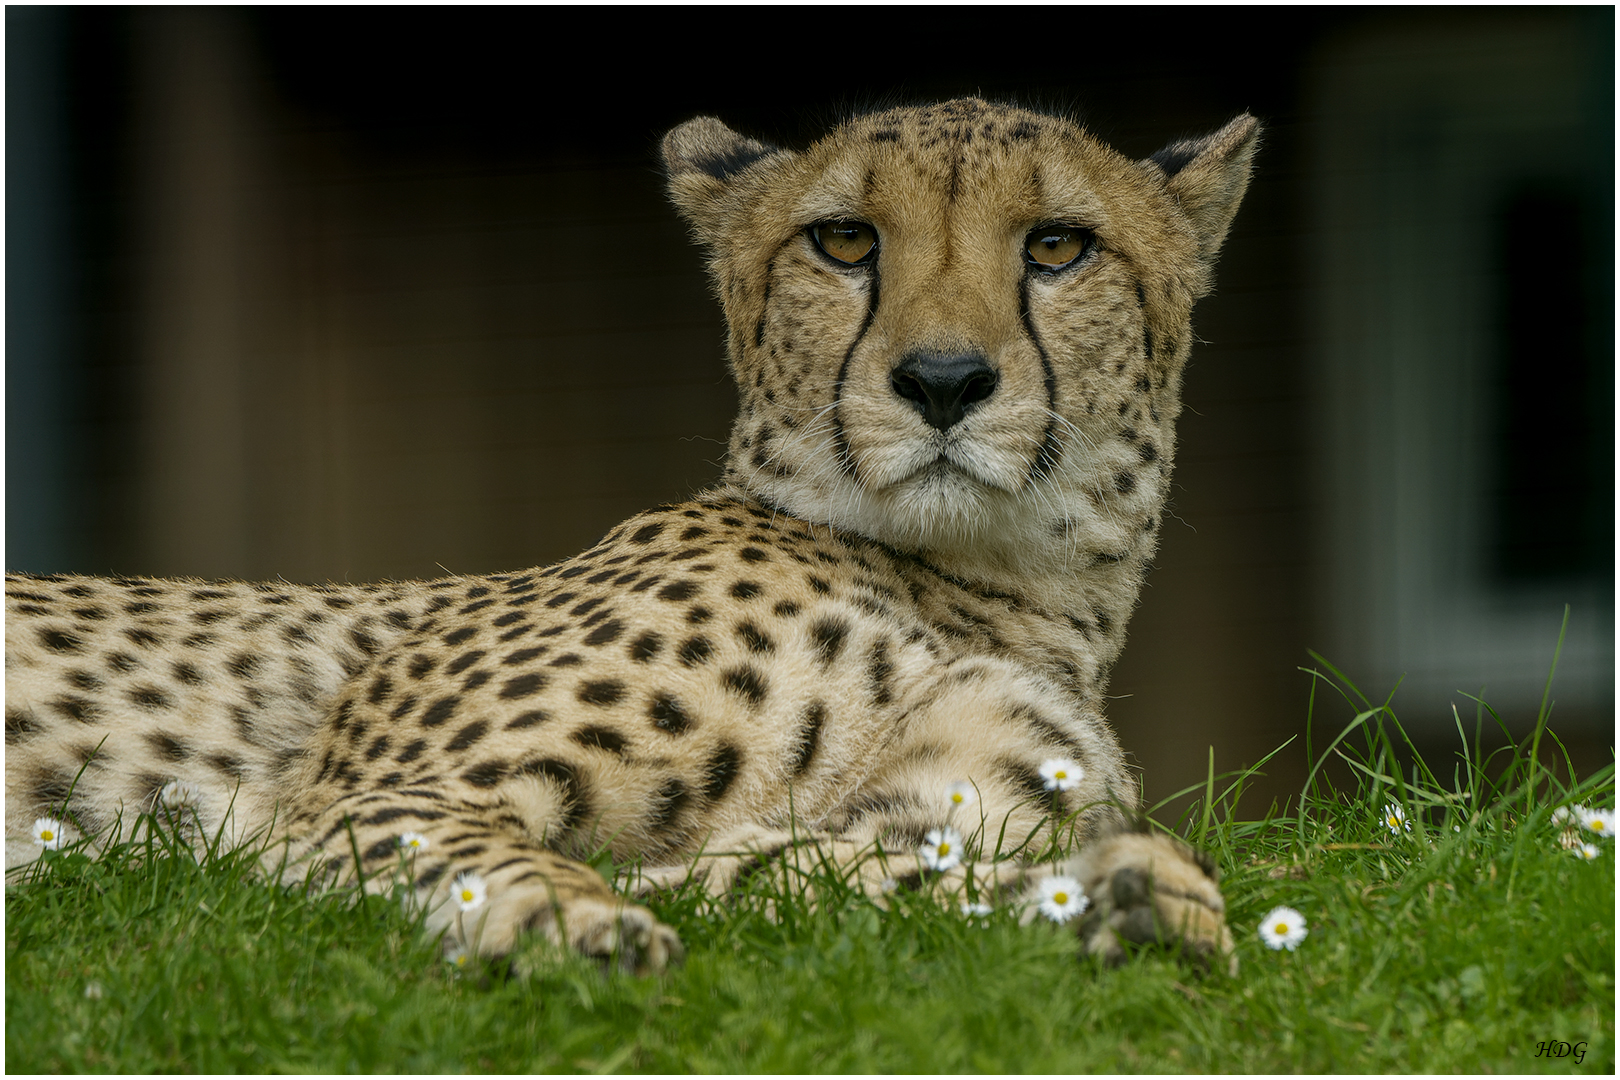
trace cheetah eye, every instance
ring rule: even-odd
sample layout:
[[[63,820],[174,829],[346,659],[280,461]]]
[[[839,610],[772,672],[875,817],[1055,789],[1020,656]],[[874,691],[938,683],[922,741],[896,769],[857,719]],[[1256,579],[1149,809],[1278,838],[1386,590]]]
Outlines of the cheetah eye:
[[[1075,262],[1093,246],[1094,237],[1090,230],[1071,225],[1049,225],[1035,228],[1026,236],[1026,256],[1032,266],[1045,270],[1061,269]]]
[[[872,257],[877,245],[877,234],[872,226],[856,221],[837,221],[815,224],[810,229],[810,234],[821,251],[838,262],[851,265],[864,263]]]

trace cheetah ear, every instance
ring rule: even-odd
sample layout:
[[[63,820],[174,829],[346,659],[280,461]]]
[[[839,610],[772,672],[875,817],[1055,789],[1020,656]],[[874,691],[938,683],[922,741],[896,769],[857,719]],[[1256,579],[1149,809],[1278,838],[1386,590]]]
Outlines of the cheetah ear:
[[[1252,161],[1259,144],[1261,124],[1246,112],[1210,136],[1171,143],[1148,158],[1167,178],[1167,186],[1197,231],[1202,259],[1210,263],[1220,249],[1248,185]]]
[[[662,154],[670,196],[680,211],[697,229],[701,239],[711,243],[719,230],[726,208],[725,195],[734,176],[765,157],[781,152],[779,148],[739,134],[714,117],[699,117],[674,128],[662,140]]]

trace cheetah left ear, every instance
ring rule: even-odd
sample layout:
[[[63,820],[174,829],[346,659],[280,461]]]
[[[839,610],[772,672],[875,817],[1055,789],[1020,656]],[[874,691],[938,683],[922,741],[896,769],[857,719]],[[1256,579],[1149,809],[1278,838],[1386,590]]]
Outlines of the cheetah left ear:
[[[699,117],[682,124],[665,135],[661,146],[669,194],[679,210],[695,227],[702,241],[712,243],[717,236],[727,210],[726,195],[735,176],[765,157],[782,152],[778,147],[738,134],[715,117]]]
[[[1248,185],[1253,157],[1259,145],[1260,123],[1246,112],[1207,137],[1173,142],[1148,158],[1167,178],[1167,187],[1197,230],[1202,261],[1211,263],[1220,249]]]

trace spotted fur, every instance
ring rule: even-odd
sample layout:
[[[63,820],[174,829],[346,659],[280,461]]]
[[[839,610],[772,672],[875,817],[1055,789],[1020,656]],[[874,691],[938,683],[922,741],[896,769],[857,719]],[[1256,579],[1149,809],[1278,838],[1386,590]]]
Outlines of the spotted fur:
[[[428,838],[409,869],[436,928],[500,955],[526,930],[649,970],[680,955],[676,936],[578,860],[605,845],[649,888],[697,872],[718,892],[768,864],[889,853],[862,881],[917,878],[916,845],[946,818],[946,785],[971,779],[986,840],[1036,835],[1067,814],[1089,844],[1071,866],[1099,903],[1084,932],[1087,949],[1118,959],[1121,941],[1172,936],[1205,953],[1231,950],[1212,867],[1179,843],[1121,830],[1138,790],[1099,706],[1155,541],[1169,481],[1191,314],[1246,185],[1258,127],[1251,117],[1133,163],[1063,119],[968,99],[859,116],[801,153],[768,146],[704,117],[671,131],[662,147],[673,199],[708,250],[741,402],[722,483],[690,501],[646,511],[567,562],[515,573],[365,586],[16,575],[8,578],[6,742],[8,866],[32,854],[25,839],[34,816],[62,813],[98,845],[124,837],[182,781],[196,835],[269,842],[265,863],[296,879],[389,882],[404,831]],[[1031,231],[1054,225],[1086,238],[1083,254],[1060,270],[1033,265],[1025,254]],[[817,245],[817,225],[859,222],[876,238],[869,259],[846,265]],[[487,879],[490,899],[471,928],[443,903],[456,876],[470,871]],[[1049,793],[1039,766],[1061,756],[1084,768],[1079,787]],[[1025,888],[1040,871],[980,870],[986,888]]]

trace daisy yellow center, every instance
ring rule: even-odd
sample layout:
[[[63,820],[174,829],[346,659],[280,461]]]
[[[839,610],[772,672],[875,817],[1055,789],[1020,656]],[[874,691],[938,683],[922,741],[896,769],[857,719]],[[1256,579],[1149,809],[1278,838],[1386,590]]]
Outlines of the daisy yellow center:
[[[1274,933],[1281,935],[1285,935],[1289,929],[1287,922],[1279,922],[1274,929]]]
[[[1603,822],[1602,819],[1594,819],[1591,823],[1590,828],[1597,830],[1601,830],[1603,826]]]
[[[43,840],[49,841],[54,839],[54,832],[48,828],[41,831],[40,835]]]
[[[949,854],[951,850],[951,846],[949,842],[943,842],[938,845],[938,854],[943,857]]]
[[[953,793],[950,800],[954,803],[960,804],[963,800],[963,795],[960,793]]]
[[[1053,898],[1054,902],[1060,905],[1067,904],[1069,899],[1068,894],[1062,891],[1058,891],[1053,894]]]
[[[1062,769],[1054,771],[1054,779],[1067,779],[1067,771]]]
[[[464,902],[470,902],[474,897],[473,891],[469,889],[463,889],[461,893],[461,900]]]

